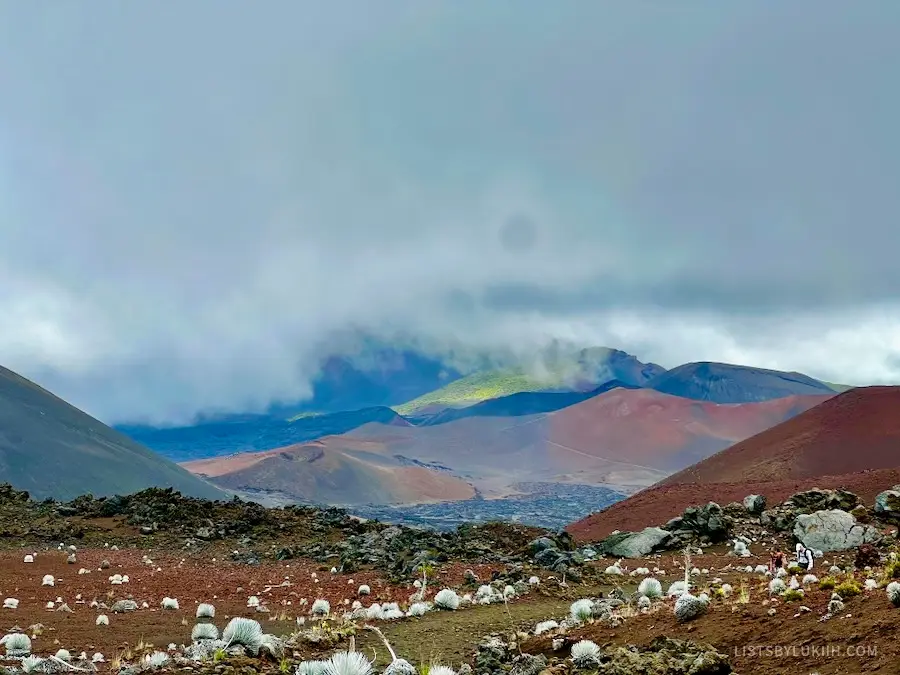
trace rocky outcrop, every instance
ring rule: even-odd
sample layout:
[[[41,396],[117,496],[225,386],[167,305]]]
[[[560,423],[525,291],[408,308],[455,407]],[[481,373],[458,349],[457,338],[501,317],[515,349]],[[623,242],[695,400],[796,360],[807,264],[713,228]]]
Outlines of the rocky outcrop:
[[[748,513],[755,515],[759,515],[765,510],[766,504],[766,498],[762,495],[752,494],[745,497],[743,501],[744,507]]]
[[[791,498],[771,509],[765,510],[760,514],[760,523],[764,526],[780,531],[788,531],[794,528],[797,517],[802,514],[811,514],[818,511],[834,510],[849,511],[857,506],[860,502],[858,496],[851,492],[844,490],[823,489],[815,488],[814,489],[794,494]]]
[[[870,526],[861,524],[848,512],[836,509],[817,511],[811,514],[801,514],[797,516],[793,531],[795,537],[808,547],[826,552],[852,549],[866,543],[872,543],[878,541],[880,537],[879,531]]]
[[[733,523],[732,518],[726,515],[722,507],[713,501],[702,507],[688,507],[681,516],[671,520],[662,527],[671,533],[671,539],[666,543],[670,546],[677,546],[697,540],[702,544],[724,542],[729,538]]]
[[[636,673],[689,673],[693,675],[727,675],[733,672],[727,655],[718,651],[711,645],[663,637],[658,637],[645,647],[619,647],[602,654],[600,671],[606,675],[632,675]]]
[[[858,496],[851,492],[839,489],[820,489],[816,488],[795,494],[788,500],[797,513],[810,513],[823,510],[836,510],[849,511],[860,503]]]
[[[534,563],[540,566],[554,571],[561,574],[567,572],[572,579],[572,568],[580,567],[585,561],[584,555],[576,550],[574,541],[571,535],[563,530],[553,535],[547,535],[534,540],[528,544],[527,550]]]
[[[655,551],[667,549],[666,545],[672,536],[669,531],[656,527],[649,527],[639,532],[628,532],[613,534],[602,541],[597,547],[603,555],[627,558],[638,558],[643,557]]]
[[[883,491],[876,496],[875,501],[874,509],[876,516],[880,518],[893,520],[900,519],[900,485],[894,485],[891,489]]]

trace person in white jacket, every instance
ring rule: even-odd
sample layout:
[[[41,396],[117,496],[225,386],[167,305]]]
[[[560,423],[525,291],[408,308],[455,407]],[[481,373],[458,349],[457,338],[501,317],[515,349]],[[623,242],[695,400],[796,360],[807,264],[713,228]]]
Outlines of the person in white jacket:
[[[800,542],[796,543],[796,562],[799,567],[804,568],[808,571],[812,571],[814,556],[813,551]]]

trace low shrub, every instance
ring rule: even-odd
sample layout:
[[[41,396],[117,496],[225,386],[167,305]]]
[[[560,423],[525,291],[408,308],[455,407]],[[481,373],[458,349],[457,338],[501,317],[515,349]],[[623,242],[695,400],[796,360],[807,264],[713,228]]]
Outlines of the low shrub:
[[[826,576],[819,581],[819,588],[825,590],[830,590],[834,589],[837,584],[837,582],[835,578],[831,576]]]
[[[848,579],[835,586],[834,591],[845,599],[853,596],[858,595],[862,592],[862,589],[858,582],[853,579]]]

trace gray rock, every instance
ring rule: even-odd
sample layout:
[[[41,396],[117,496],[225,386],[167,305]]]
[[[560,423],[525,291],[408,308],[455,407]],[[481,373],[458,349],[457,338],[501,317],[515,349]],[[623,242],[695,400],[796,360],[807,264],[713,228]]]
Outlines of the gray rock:
[[[877,516],[881,518],[886,518],[895,519],[900,518],[900,485],[894,485],[891,489],[883,491],[876,496],[874,509]]]
[[[138,604],[133,600],[128,599],[116,601],[111,607],[111,611],[115,613],[121,613],[138,610]]]
[[[670,532],[657,527],[649,527],[639,532],[627,532],[609,536],[599,545],[600,550],[606,555],[617,557],[632,558],[639,558],[647,555],[655,550],[664,549],[671,536]]]
[[[839,489],[835,490],[814,488],[791,496],[784,505],[789,507],[797,513],[809,513],[822,510],[838,510],[849,511],[860,503],[858,496],[851,492]]]
[[[766,498],[762,495],[752,494],[745,497],[743,501],[744,508],[751,514],[757,515],[762,513],[765,509],[766,505]]]
[[[793,532],[795,537],[808,547],[828,552],[853,549],[864,543],[874,543],[880,539],[879,531],[870,526],[859,524],[851,514],[837,509],[826,510],[818,511],[811,514],[802,514],[797,517]]]

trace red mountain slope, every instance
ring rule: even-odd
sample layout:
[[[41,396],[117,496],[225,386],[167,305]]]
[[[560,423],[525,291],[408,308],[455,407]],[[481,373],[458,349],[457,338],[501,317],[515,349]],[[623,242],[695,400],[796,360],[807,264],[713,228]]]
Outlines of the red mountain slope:
[[[570,526],[570,532],[583,539],[598,539],[617,529],[637,529],[662,523],[678,514],[686,507],[712,500],[723,504],[741,499],[749,493],[763,493],[771,503],[783,500],[797,491],[814,487],[842,487],[855,492],[870,503],[878,492],[900,481],[900,387],[863,387],[842,393],[795,417],[730,447],[664,479],[655,485]]]
[[[791,397],[758,403],[723,405],[679,398],[651,390],[615,389],[567,408],[544,414],[515,417],[470,417],[435,426],[401,427],[372,423],[348,433],[322,438],[316,442],[264,453],[253,453],[187,463],[183,466],[225,488],[279,491],[306,500],[339,503],[389,503],[451,499],[475,486],[487,497],[516,494],[518,483],[543,482],[602,484],[630,493],[819,403],[823,397]],[[417,475],[408,475],[414,466]]]

